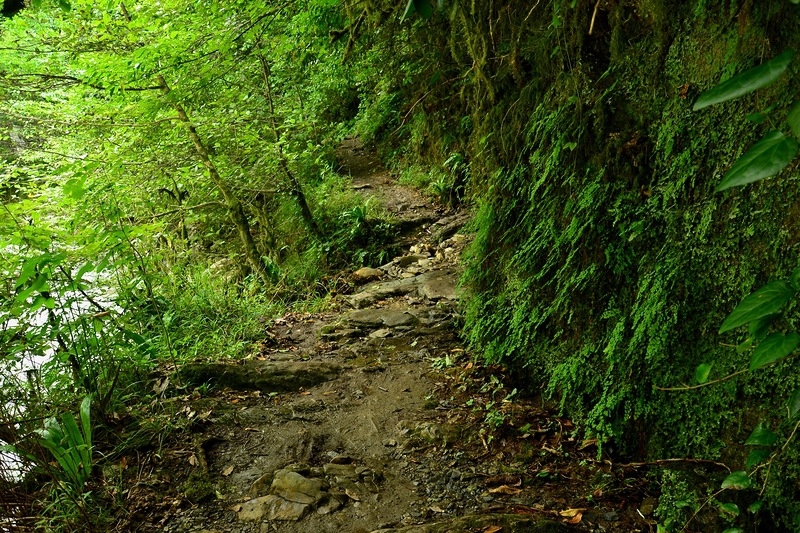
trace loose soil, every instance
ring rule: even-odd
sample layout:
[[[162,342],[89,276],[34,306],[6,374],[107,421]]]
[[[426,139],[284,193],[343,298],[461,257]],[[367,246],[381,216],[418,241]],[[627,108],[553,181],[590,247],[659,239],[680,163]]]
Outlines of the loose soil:
[[[537,397],[519,391],[537,389],[534,383],[516,383],[504,367],[480,365],[461,341],[458,298],[459,254],[471,237],[461,227],[469,214],[449,211],[396,182],[374,156],[353,139],[337,152],[344,172],[351,175],[354,187],[393,213],[407,227],[408,252],[383,267],[353,272],[354,294],[336,296],[331,308],[320,314],[290,314],[265,324],[264,339],[248,359],[229,364],[198,362],[171,379],[185,384],[185,394],[163,399],[176,424],[185,428],[138,457],[121,457],[116,467],[127,515],[119,531],[217,532],[381,532],[654,531],[654,494],[642,468],[618,464],[599,454],[594,441],[577,439],[574,425]]]

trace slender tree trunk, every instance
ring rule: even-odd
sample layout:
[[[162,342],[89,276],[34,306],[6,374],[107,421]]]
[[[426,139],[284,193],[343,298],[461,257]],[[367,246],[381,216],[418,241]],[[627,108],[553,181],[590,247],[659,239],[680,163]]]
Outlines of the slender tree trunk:
[[[211,159],[208,150],[200,137],[182,105],[174,100],[171,104],[188,133],[198,156],[207,170],[211,180],[220,192],[230,212],[231,218],[237,229],[245,254],[248,263],[257,275],[265,282],[269,282],[270,278],[254,240],[250,232],[250,225],[241,203],[221,177],[215,165]],[[156,78],[162,93],[166,96],[171,90],[163,76],[159,74]]]
[[[171,104],[188,133],[197,154],[206,168],[210,178],[222,195],[238,233],[244,250],[247,262],[259,278],[266,283],[270,282],[270,277],[262,260],[256,244],[250,232],[250,225],[241,203],[221,177],[209,154],[208,150],[200,137],[182,105],[174,100]],[[167,96],[171,90],[164,77],[160,74],[155,77],[159,88],[163,95]],[[131,18],[125,5],[122,1],[119,5],[125,19],[130,22]]]
[[[289,169],[281,144],[281,135],[276,123],[270,79],[270,70],[269,65],[263,55],[259,52],[259,59],[269,104],[272,127],[274,133],[279,154],[279,164],[289,179],[291,191],[297,202],[304,222],[314,237],[321,238],[321,233],[310,210],[301,186],[295,175]]]

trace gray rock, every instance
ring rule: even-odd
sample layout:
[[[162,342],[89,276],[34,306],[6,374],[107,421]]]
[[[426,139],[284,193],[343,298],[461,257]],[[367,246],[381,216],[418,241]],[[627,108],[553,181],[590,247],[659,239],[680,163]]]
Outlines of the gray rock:
[[[387,328],[381,328],[370,333],[369,338],[376,338],[381,339],[386,338],[392,335],[392,330]]]
[[[309,361],[305,362],[293,361],[247,361],[242,364],[221,363],[189,363],[183,366],[179,372],[185,383],[199,385],[210,383],[239,390],[261,390],[267,392],[283,392],[297,390],[302,387],[308,388],[333,379],[349,367],[334,363]]]
[[[323,466],[325,475],[346,477],[347,479],[358,480],[359,476],[356,471],[356,467],[351,464],[330,464],[330,463]]]
[[[276,496],[271,496],[272,500],[269,501],[267,509],[267,518],[271,520],[282,521],[298,521],[306,515],[312,509],[311,505],[288,501]]]
[[[291,502],[309,505],[316,505],[326,497],[325,491],[328,487],[324,480],[320,479],[308,478],[290,470],[283,469],[276,472],[271,487],[272,494],[279,496],[285,500]]]
[[[348,315],[347,319],[350,323],[364,327],[379,327],[383,326],[390,327],[411,325],[419,323],[419,319],[408,310],[384,309],[364,309],[353,311]]]
[[[327,340],[338,340],[356,337],[360,335],[360,331],[358,329],[348,328],[343,329],[335,329],[331,331],[327,332],[321,332],[320,335],[321,338]]]
[[[255,521],[262,519],[267,512],[270,503],[275,497],[271,495],[249,500],[243,503],[238,513],[238,517],[240,520]]]
[[[435,272],[438,276],[432,276],[419,286],[418,294],[430,300],[438,300],[442,299],[453,300],[457,299],[455,282],[452,277],[443,272]]]
[[[374,281],[379,279],[383,276],[383,271],[379,269],[367,267],[362,267],[354,272],[352,276],[356,282],[365,282]]]
[[[404,268],[428,257],[424,255],[418,254],[410,254],[412,255],[407,255],[400,258],[396,263],[402,268]]]

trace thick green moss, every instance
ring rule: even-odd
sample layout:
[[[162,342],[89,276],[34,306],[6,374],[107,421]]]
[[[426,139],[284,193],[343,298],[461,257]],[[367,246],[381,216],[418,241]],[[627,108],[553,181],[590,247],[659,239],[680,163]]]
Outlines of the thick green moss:
[[[724,459],[740,470],[747,452],[740,447],[753,425],[741,422],[743,412],[758,413],[780,425],[785,395],[800,383],[794,361],[712,387],[677,394],[653,389],[692,382],[696,365],[710,362],[717,377],[746,366],[748,356],[729,347],[741,340],[736,333],[717,335],[719,324],[741,298],[767,280],[787,275],[797,263],[798,219],[796,165],[776,179],[717,195],[712,190],[732,162],[770,127],[747,123],[743,117],[773,101],[784,107],[797,96],[786,79],[757,94],[699,112],[691,112],[692,103],[703,90],[790,47],[800,46],[800,9],[787,2],[641,0],[604,4],[593,18],[595,2],[553,0],[532,11],[526,2],[509,2],[500,7],[474,2],[446,21],[447,32],[418,27],[407,38],[437,42],[430,34],[450,36],[449,49],[435,45],[426,50],[429,69],[462,70],[458,88],[436,87],[438,101],[454,96],[445,106],[413,107],[414,137],[435,145],[446,130],[452,143],[463,148],[470,163],[471,190],[477,206],[476,233],[463,283],[472,293],[466,304],[466,334],[474,349],[489,360],[514,365],[530,376],[531,386],[545,385],[584,429],[626,453],[651,457],[692,456]],[[770,495],[786,524],[800,528],[800,512],[793,508],[797,489],[785,476],[797,469],[797,445],[793,443],[785,461],[772,467]],[[464,116],[469,116],[472,129],[453,135]]]

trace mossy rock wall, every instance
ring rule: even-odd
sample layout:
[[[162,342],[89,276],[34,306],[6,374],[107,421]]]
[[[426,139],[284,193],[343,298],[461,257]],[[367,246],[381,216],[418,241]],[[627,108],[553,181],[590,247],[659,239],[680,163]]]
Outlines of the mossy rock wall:
[[[795,360],[692,392],[664,392],[653,388],[692,383],[696,365],[713,362],[713,378],[746,367],[750,355],[732,349],[747,332],[717,333],[720,324],[741,298],[771,279],[785,277],[797,265],[800,234],[796,162],[777,178],[720,194],[712,191],[732,162],[773,126],[748,123],[744,117],[773,103],[781,110],[798,97],[796,78],[788,77],[753,95],[695,113],[690,108],[700,92],[791,47],[800,49],[800,7],[787,1],[625,0],[596,2],[462,2],[403,33],[406,53],[417,58],[416,84],[395,85],[409,106],[399,130],[412,140],[427,138],[426,145],[412,145],[418,155],[442,160],[453,150],[463,151],[470,166],[470,191],[477,206],[476,239],[468,258],[466,334],[473,348],[487,359],[523,369],[532,389],[543,387],[559,399],[565,411],[583,423],[583,430],[630,456],[720,458],[741,470],[747,453],[740,445],[761,417],[788,436],[784,405],[789,392],[800,384]],[[771,500],[789,527],[800,528],[795,480],[797,445],[772,468]],[[788,319],[781,327],[796,328]]]

